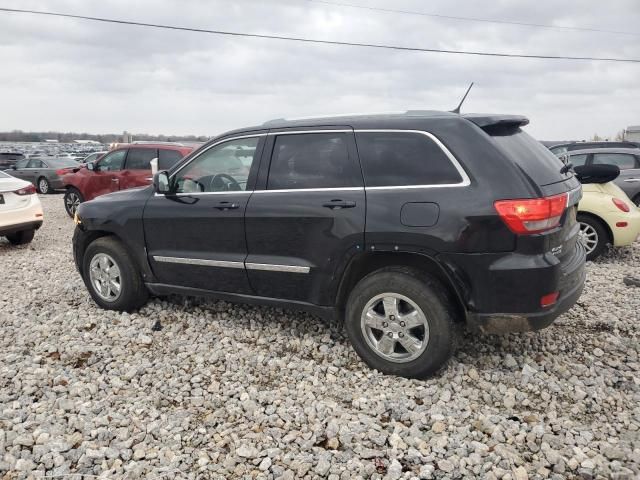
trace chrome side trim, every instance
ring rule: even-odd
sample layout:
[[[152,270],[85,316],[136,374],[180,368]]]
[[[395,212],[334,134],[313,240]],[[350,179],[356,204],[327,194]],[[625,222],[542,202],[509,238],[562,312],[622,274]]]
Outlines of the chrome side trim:
[[[242,262],[226,261],[189,258],[162,256],[153,256],[153,259],[158,262],[167,263],[183,264],[192,265],[209,266],[227,268],[244,268],[244,263]]]
[[[311,267],[305,266],[281,265],[270,264],[252,263],[245,263],[247,269],[253,270],[272,271],[280,272],[301,273],[309,273]]]
[[[154,193],[154,196],[171,197],[191,196],[212,195],[229,195],[231,194],[240,195],[244,194],[249,195],[255,192],[253,191],[239,190],[241,191],[228,191],[206,192],[193,192],[189,193],[187,192],[183,193],[165,194]]]
[[[363,191],[366,189],[363,187],[337,187],[335,188],[314,188],[292,189],[286,189],[264,190],[256,190],[252,193],[260,194],[277,193],[303,192],[322,192],[345,191]]]
[[[398,129],[356,129],[354,133],[375,133],[379,132],[392,133],[411,133],[424,135],[431,139],[443,152],[451,162],[458,172],[462,179],[461,182],[453,184],[438,184],[416,185],[394,186],[384,186],[366,187],[366,190],[422,189],[431,188],[458,187],[465,187],[471,184],[470,179],[464,169],[449,149],[434,135],[428,132],[420,130]]]

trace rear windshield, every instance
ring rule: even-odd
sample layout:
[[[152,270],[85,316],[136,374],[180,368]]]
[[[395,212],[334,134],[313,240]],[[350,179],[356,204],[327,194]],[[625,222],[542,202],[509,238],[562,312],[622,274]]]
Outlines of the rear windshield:
[[[58,158],[54,159],[46,159],[46,162],[52,166],[53,167],[65,167],[78,166],[78,162],[72,159],[61,158]]]
[[[530,136],[519,128],[485,129],[505,154],[510,158],[535,182],[541,186],[557,183],[573,176],[571,172],[564,174],[559,173],[563,165],[561,160],[539,142]]]

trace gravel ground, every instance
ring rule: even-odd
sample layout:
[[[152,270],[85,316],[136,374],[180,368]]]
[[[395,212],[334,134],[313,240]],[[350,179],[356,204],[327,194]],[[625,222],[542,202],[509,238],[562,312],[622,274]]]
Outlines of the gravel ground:
[[[578,304],[551,327],[538,333],[503,336],[467,336],[443,374],[426,382],[383,376],[367,369],[352,350],[341,327],[306,314],[181,297],[152,301],[138,313],[129,315],[100,310],[93,304],[74,267],[71,255],[72,221],[64,214],[61,195],[40,196],[45,209],[45,224],[31,245],[17,248],[0,239],[0,479],[83,473],[108,478],[462,478],[511,479],[558,478],[640,478],[640,288],[623,285],[623,275],[640,272],[640,245],[611,252],[597,263],[589,263],[586,290]],[[155,320],[162,320],[162,331],[151,330]]]

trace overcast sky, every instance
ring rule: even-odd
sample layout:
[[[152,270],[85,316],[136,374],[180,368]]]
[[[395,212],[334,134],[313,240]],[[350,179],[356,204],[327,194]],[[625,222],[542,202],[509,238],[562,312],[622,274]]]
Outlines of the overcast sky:
[[[532,120],[528,131],[540,139],[584,139],[595,133],[609,137],[629,125],[640,125],[640,64],[491,58],[318,45],[161,30],[59,18],[0,12],[0,130],[49,130],[100,133],[128,131],[143,133],[214,135],[230,129],[257,124],[273,118],[339,113],[394,111],[409,109],[452,110],[471,80],[477,82],[462,111],[525,114]],[[35,9],[200,28],[408,46],[536,54],[640,58],[640,36],[524,27],[381,12],[321,4],[307,0],[0,0],[0,7]],[[640,0],[535,0],[454,1],[450,0],[333,0],[339,2],[432,13],[633,32],[640,34]]]

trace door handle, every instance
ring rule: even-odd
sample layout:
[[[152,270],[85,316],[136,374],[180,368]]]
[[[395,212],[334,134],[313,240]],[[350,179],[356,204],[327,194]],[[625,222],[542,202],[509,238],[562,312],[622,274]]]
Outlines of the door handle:
[[[334,199],[329,202],[323,203],[323,207],[332,209],[338,209],[353,208],[357,205],[355,201],[346,201],[339,199]]]
[[[227,210],[238,209],[239,205],[235,203],[228,202],[224,201],[226,202],[221,202],[213,207],[219,210]]]
[[[640,178],[631,178],[629,179],[625,179],[624,182],[629,183],[635,183],[640,182]]]

